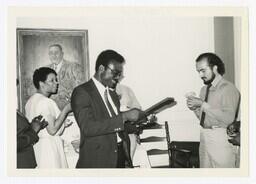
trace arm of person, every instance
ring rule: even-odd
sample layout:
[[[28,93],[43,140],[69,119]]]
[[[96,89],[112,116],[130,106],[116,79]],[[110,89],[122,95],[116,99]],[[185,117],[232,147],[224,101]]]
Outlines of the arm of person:
[[[134,134],[138,132],[138,128],[137,128],[136,124],[135,124],[131,122],[125,122],[124,126],[124,130],[129,134]]]
[[[84,135],[89,137],[92,136],[96,136],[101,135],[108,134],[124,130],[124,126],[122,114],[121,113],[117,116],[110,118],[99,119],[94,116],[96,116],[94,107],[92,106],[92,102],[93,103],[91,98],[85,90],[80,87],[76,88],[75,88],[72,94],[71,100],[71,104],[74,115],[79,127],[80,127],[81,131]]]
[[[229,142],[236,146],[240,146],[240,131],[237,135],[232,138],[228,140]]]
[[[17,117],[17,151],[21,151],[26,148],[36,143],[39,139],[39,138],[36,132],[31,128],[29,123],[27,119],[18,116]]]
[[[201,113],[200,108],[195,108],[197,109],[193,110],[194,113],[199,120],[200,120],[200,115]]]
[[[17,135],[17,151],[20,151],[36,143],[37,141],[38,143],[39,138],[35,131],[29,127],[27,129],[23,129],[23,131],[22,131],[18,134]]]
[[[238,120],[235,121],[229,125],[228,124],[227,130],[227,134],[230,136],[237,134],[239,131],[240,133],[240,121],[236,121]]]
[[[202,111],[204,111],[205,112],[207,116],[205,121],[210,120],[212,125],[216,125],[218,126],[223,125],[223,123],[227,126],[233,122],[234,120],[238,105],[240,96],[239,92],[233,88],[226,88],[223,92],[221,102],[221,108],[217,108],[211,107],[208,103],[204,102],[202,105]]]
[[[197,118],[200,120],[201,108],[197,106],[195,106],[192,102],[190,97],[187,97],[187,107],[192,111],[193,111]]]
[[[40,105],[41,109],[41,113],[48,123],[48,125],[46,128],[47,132],[51,135],[56,135],[56,134],[61,128],[68,114],[71,110],[71,106],[70,103],[65,106],[61,112],[60,113],[56,103],[53,101],[43,101]],[[57,113],[55,109],[58,109],[58,113]],[[62,133],[57,133],[60,134]]]
[[[131,98],[130,103],[131,101],[130,108],[136,108],[141,109],[141,106],[134,93],[129,87],[128,90],[128,95],[130,100]]]
[[[68,114],[71,110],[71,109],[70,102],[69,105],[68,103],[60,113],[57,118],[50,114],[49,114],[47,118],[49,123],[49,124],[46,128],[47,132],[51,135],[55,135],[61,127],[63,124]],[[64,130],[63,128],[63,130],[62,133]]]

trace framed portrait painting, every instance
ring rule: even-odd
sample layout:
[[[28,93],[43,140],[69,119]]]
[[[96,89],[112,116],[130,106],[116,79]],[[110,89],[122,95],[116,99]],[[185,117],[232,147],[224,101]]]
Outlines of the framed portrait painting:
[[[20,111],[24,113],[25,105],[30,96],[31,96],[37,91],[33,84],[33,74],[35,70],[41,67],[49,67],[55,70],[57,74],[59,85],[57,94],[50,97],[55,101],[61,110],[69,100],[74,87],[88,80],[89,78],[89,67],[88,44],[88,30],[71,30],[49,29],[33,29],[17,28],[17,79],[18,107]]]

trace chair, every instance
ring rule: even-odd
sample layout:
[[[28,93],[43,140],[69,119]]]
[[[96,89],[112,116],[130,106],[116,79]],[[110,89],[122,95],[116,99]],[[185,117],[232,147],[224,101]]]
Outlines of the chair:
[[[172,141],[171,143],[169,133],[168,123],[165,124],[166,128],[166,132],[168,145],[169,154],[170,158],[170,167],[173,168],[199,168],[199,142],[185,141]]]
[[[192,152],[191,149],[187,149],[188,147],[177,146],[177,141],[172,141],[171,143],[170,138],[168,122],[165,122],[166,137],[168,146],[169,162],[170,168],[189,168],[192,166],[191,161]],[[180,143],[182,143],[181,141]]]
[[[169,163],[165,165],[156,166],[152,166],[152,168],[185,168],[196,167],[200,164],[196,165],[197,161],[196,159],[194,160],[191,158],[196,158],[198,157],[194,156],[198,151],[196,153],[197,146],[196,142],[179,142],[175,141],[171,142],[170,139],[169,128],[167,120],[164,125],[161,125],[157,123],[156,124],[145,127],[145,129],[165,129],[165,137],[151,136],[146,138],[140,139],[141,144],[142,143],[155,142],[161,142],[165,141],[167,145],[167,149],[156,149],[158,148],[150,149],[146,152],[148,156],[159,155],[168,154]]]
[[[171,152],[171,167],[174,168],[199,168],[199,142],[181,141],[172,141],[169,145]]]
[[[167,141],[165,133],[164,125],[161,125],[155,122],[150,122],[152,123],[145,124],[143,127],[143,131],[148,130],[154,130],[151,132],[156,133],[160,130],[162,134],[161,128],[162,129],[164,134],[161,136],[151,136],[144,138],[140,138],[140,143],[142,144],[151,143],[155,144],[159,143],[164,142],[165,145],[167,145],[165,142]],[[166,149],[164,149],[152,148],[147,150],[147,156],[149,157],[159,155],[168,155],[168,148],[167,146]],[[153,166],[151,162],[150,164],[152,169],[153,168],[160,168],[169,167],[169,164],[165,165],[157,166]],[[170,158],[168,156],[166,157]],[[150,161],[150,159],[148,160]],[[156,130],[158,131],[155,131]]]

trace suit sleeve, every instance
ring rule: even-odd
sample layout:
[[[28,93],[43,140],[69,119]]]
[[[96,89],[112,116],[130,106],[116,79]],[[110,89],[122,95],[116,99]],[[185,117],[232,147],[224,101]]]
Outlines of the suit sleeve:
[[[21,151],[26,148],[36,143],[39,139],[39,138],[36,132],[31,128],[29,123],[25,118],[19,117],[19,114],[17,117],[17,151]]]
[[[109,134],[120,131],[124,130],[124,126],[123,121],[121,114],[115,117],[110,118],[105,118],[99,119],[96,113],[94,108],[93,110],[92,100],[93,100],[83,88],[79,87],[75,88],[72,94],[71,101],[71,106],[74,113],[75,118],[81,131],[84,135],[88,137],[102,135]]]
[[[137,125],[130,123],[132,122],[125,122],[124,127],[125,131],[129,134],[134,134],[138,132],[140,130],[135,126]]]

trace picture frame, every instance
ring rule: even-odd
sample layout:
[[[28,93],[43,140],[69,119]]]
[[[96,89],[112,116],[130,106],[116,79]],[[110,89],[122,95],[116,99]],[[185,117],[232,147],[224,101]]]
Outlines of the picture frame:
[[[25,106],[26,102],[30,96],[34,94],[36,90],[33,84],[33,72],[38,68],[44,66],[49,66],[51,62],[48,55],[49,46],[54,44],[58,44],[62,47],[64,55],[65,60],[72,62],[76,62],[82,69],[83,75],[86,82],[89,78],[89,65],[88,32],[87,30],[78,30],[56,29],[40,29],[16,28],[17,42],[17,77],[16,82],[20,85],[17,85],[18,104],[18,108],[23,114],[25,111]]]

